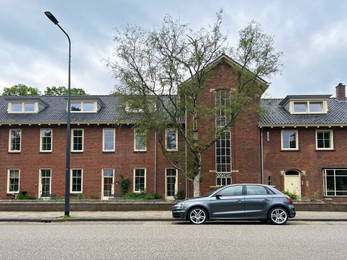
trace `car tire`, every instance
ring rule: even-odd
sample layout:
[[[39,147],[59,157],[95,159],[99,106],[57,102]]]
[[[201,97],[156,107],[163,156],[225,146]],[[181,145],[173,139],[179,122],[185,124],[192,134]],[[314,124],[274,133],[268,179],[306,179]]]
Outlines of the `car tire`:
[[[208,217],[208,213],[207,212],[204,208],[196,207],[197,208],[192,208],[189,212],[188,217],[189,221],[194,224],[201,224],[205,223]]]
[[[269,220],[271,224],[280,225],[282,225],[286,223],[288,219],[288,213],[284,208],[280,207],[275,207],[270,210],[268,214],[268,220]]]

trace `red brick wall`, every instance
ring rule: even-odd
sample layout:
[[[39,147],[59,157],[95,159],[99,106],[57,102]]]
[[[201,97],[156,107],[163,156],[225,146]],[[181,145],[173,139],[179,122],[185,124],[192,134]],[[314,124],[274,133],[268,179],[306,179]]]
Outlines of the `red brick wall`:
[[[347,131],[343,128],[337,127],[333,127],[334,150],[330,151],[326,151],[316,150],[315,145],[315,130],[318,128],[297,128],[299,137],[299,151],[281,151],[281,132],[282,128],[264,128],[264,154],[265,182],[269,176],[271,176],[272,184],[276,185],[280,190],[284,190],[284,176],[281,175],[281,171],[295,170],[302,171],[306,171],[306,176],[301,176],[301,189],[302,197],[306,198],[310,198],[316,193],[318,194],[318,198],[323,198],[323,168],[347,168],[347,152],[345,144],[347,140]],[[267,141],[267,135],[269,135],[269,141]],[[320,129],[325,129],[321,127]]]

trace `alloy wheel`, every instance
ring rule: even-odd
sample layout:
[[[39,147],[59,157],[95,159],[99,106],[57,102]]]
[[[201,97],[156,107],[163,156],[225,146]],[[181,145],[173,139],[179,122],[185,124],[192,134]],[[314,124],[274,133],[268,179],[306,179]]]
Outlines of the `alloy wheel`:
[[[207,219],[207,213],[204,209],[200,208],[195,208],[191,210],[189,214],[189,219],[191,223],[196,224],[203,224]]]

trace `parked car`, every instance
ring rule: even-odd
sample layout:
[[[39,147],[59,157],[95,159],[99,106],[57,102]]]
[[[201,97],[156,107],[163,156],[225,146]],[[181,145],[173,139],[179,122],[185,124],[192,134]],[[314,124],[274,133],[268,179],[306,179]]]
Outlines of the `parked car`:
[[[211,191],[203,197],[194,198],[181,201],[174,205],[172,209],[173,218],[187,220],[194,224],[200,224],[204,223],[208,220],[249,220],[253,219],[278,225],[285,224],[289,218],[294,218],[296,214],[292,199],[272,186],[260,184],[232,184],[220,188],[216,190]]]

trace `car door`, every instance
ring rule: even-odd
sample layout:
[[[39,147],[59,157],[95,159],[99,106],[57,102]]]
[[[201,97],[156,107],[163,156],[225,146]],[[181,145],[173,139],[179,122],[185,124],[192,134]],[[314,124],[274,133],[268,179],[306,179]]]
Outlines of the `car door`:
[[[218,193],[211,197],[210,204],[211,212],[210,217],[213,219],[226,219],[239,218],[244,216],[244,204],[243,185],[236,185],[234,186],[228,186],[225,188],[220,190]]]
[[[245,185],[245,197],[244,201],[245,217],[256,218],[260,217],[261,218],[266,218],[269,207],[270,206],[273,199],[273,196],[267,188],[261,185]]]

